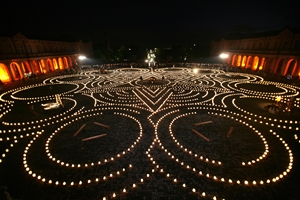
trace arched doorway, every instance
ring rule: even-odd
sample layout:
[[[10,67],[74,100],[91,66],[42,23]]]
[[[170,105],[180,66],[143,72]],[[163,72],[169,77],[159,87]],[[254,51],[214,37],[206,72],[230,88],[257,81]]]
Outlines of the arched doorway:
[[[277,68],[275,73],[277,74],[281,74],[282,69],[284,60],[282,58],[278,63]]]
[[[253,60],[252,66],[252,70],[257,70],[259,61],[259,59],[256,55]]]
[[[7,67],[2,63],[0,63],[0,79],[3,83],[7,83],[11,82],[11,78],[8,71]]]
[[[48,66],[49,71],[54,71],[54,69],[52,63],[50,59],[46,59],[48,60],[46,61]]]
[[[236,55],[233,55],[231,64],[232,66],[236,66],[236,62],[235,64],[236,60]]]
[[[246,68],[251,68],[252,56],[248,56],[246,64]]]
[[[47,73],[45,62],[44,60],[40,60],[39,63],[40,69],[42,73]]]
[[[58,70],[59,69],[58,66],[56,59],[53,59],[53,62],[54,70]]]
[[[40,74],[41,72],[39,64],[35,61],[32,61],[33,69],[33,73],[36,74]]]
[[[265,63],[265,57],[261,58],[260,66],[259,64],[258,70],[263,70]]]
[[[238,67],[242,65],[241,64],[242,56],[240,55],[238,55],[237,61],[237,65]]]
[[[59,68],[60,70],[64,69],[64,67],[63,63],[62,58],[58,58]]]
[[[267,60],[269,61],[266,63],[266,67],[265,71],[268,72],[273,72],[273,66],[272,68],[274,61],[274,59],[272,58]]]
[[[297,61],[293,59],[289,60],[287,64],[285,69],[284,76],[287,75],[293,75],[297,66]]]
[[[68,57],[69,63],[68,67],[69,66],[71,66],[72,68],[73,64],[71,57]]]
[[[69,68],[68,62],[66,57],[64,57],[63,60],[65,68]]]
[[[26,73],[31,73],[32,71],[30,67],[30,64],[27,62],[22,62],[22,68],[25,74]]]
[[[10,68],[13,75],[13,79],[15,80],[19,80],[23,78],[23,76],[20,66],[15,62],[13,62],[10,64]]]
[[[243,68],[246,66],[246,62],[247,58],[248,57],[244,56],[243,57],[241,65]]]

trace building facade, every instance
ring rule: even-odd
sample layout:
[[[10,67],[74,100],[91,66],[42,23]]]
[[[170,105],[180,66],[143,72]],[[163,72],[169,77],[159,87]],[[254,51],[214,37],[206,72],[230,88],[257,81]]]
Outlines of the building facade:
[[[93,52],[91,42],[84,42],[80,40],[74,40],[59,41],[27,38],[20,33],[18,33],[11,37],[0,37],[0,80],[4,83],[20,80],[31,75],[37,75],[54,71],[69,69],[73,66],[76,66],[79,62],[78,57],[81,55],[92,56]]]
[[[225,37],[220,40],[213,40],[211,46],[211,56],[218,56],[223,53],[228,55],[228,57],[224,58],[224,62],[234,67],[244,68],[254,70],[262,71],[275,74],[282,76],[286,76],[290,75],[295,78],[299,78],[300,72],[300,67],[299,63],[300,59],[300,33],[299,29],[293,29],[285,28],[284,30],[268,32],[251,35],[239,35]]]

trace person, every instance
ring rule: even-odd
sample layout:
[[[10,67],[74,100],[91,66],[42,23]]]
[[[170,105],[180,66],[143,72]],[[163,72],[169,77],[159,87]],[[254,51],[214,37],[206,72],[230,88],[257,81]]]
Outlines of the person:
[[[13,200],[13,199],[7,191],[7,187],[5,186],[1,186],[0,189],[0,199],[3,200]]]

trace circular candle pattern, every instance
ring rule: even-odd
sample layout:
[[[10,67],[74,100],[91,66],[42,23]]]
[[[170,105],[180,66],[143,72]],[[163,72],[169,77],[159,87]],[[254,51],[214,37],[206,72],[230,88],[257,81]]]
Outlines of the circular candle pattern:
[[[160,187],[165,184],[171,184],[170,188],[165,190],[162,195],[175,195],[186,198],[226,199],[232,197],[226,193],[218,192],[218,185],[231,188],[245,187],[251,191],[265,186],[276,187],[276,183],[287,178],[293,169],[294,155],[291,142],[299,143],[299,120],[292,115],[299,110],[299,87],[282,83],[264,80],[261,76],[243,73],[225,72],[217,69],[173,67],[150,70],[139,68],[120,68],[103,75],[97,70],[83,72],[79,74],[58,76],[46,79],[42,83],[30,85],[10,90],[1,94],[0,115],[1,119],[0,140],[2,144],[0,164],[4,166],[10,157],[10,152],[20,148],[20,141],[26,141],[26,147],[21,151],[23,168],[27,175],[40,184],[72,189],[78,187],[97,187],[97,196],[103,199],[118,198],[133,198],[144,193],[147,184]],[[57,94],[61,100],[60,108],[44,110],[42,104],[58,101]],[[261,170],[275,162],[277,167],[271,172]],[[272,111],[281,106],[286,106],[279,116]],[[270,109],[265,109],[269,105],[275,106]],[[13,117],[20,113],[22,118]],[[273,159],[280,156],[280,162]]]

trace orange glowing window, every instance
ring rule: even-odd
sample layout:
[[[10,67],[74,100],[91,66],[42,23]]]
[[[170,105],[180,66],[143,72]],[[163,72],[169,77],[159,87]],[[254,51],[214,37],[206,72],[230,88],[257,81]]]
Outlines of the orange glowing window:
[[[231,64],[232,66],[236,66],[235,63],[236,59],[236,55],[234,55],[232,59],[232,63]]]
[[[60,58],[58,59],[59,65],[59,69],[64,69],[62,58]]]
[[[65,68],[69,68],[67,58],[65,56],[63,59],[64,62]]]
[[[6,66],[4,64],[0,63],[0,80],[4,83],[12,82],[11,81],[11,79],[7,70]]]
[[[261,60],[259,68],[259,70],[262,70],[265,62],[265,58],[263,57]]]
[[[255,57],[254,58],[252,68],[252,70],[256,70],[258,67],[259,58],[257,56]]]
[[[245,55],[242,60],[242,62],[241,66],[244,67],[246,66],[246,61],[247,57]]]
[[[241,55],[239,55],[237,61],[237,66],[240,66],[241,64],[241,59],[242,59]]]
[[[57,62],[56,59],[53,59],[53,62],[54,70],[57,70],[58,68]]]
[[[46,61],[42,60],[40,61],[41,65],[41,70],[44,74],[45,73],[47,72],[45,62]]]
[[[45,62],[47,62],[49,70],[52,71],[54,71],[53,65],[51,60],[49,59]]]
[[[23,77],[23,73],[22,75],[21,70],[19,64],[15,62],[12,62],[10,65],[10,69],[12,73],[14,80],[21,80]]]

